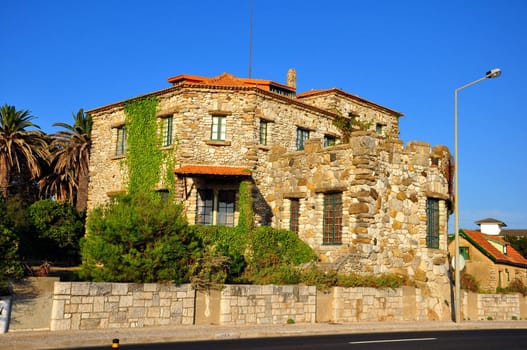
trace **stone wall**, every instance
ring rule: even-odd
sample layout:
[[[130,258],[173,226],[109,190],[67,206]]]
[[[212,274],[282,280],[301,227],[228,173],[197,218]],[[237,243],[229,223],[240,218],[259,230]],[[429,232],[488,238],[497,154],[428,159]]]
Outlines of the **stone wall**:
[[[225,325],[272,324],[284,324],[291,320],[297,323],[313,323],[317,320],[315,319],[316,301],[316,287],[298,286],[250,285],[228,285],[222,290],[222,294],[220,318],[220,324]]]
[[[525,314],[526,298],[517,293],[511,294],[480,294],[469,292],[462,292],[462,318],[470,320],[515,320],[524,319],[527,315]]]
[[[335,287],[326,291],[317,291],[314,286],[238,285],[226,285],[222,291],[197,292],[188,285],[175,286],[164,284],[93,283],[84,282],[55,282],[50,330],[121,328],[172,325],[204,325],[208,324],[237,326],[296,323],[337,322],[345,323],[362,322],[439,320],[450,321],[450,303],[436,304],[434,309],[427,306],[432,304],[429,297],[420,289],[408,287],[394,289],[350,288]],[[510,320],[527,318],[527,298],[517,294],[484,294],[462,293],[463,318],[474,320]]]
[[[186,285],[178,287],[168,284],[138,284],[116,283],[64,282],[55,282],[51,320],[51,330],[114,328],[128,328],[150,326],[175,325],[188,325],[194,323],[194,310],[195,290]]]

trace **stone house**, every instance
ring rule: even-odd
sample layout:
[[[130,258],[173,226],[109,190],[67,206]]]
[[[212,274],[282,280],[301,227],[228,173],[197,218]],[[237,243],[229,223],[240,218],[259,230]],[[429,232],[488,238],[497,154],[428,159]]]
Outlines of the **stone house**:
[[[323,265],[341,271],[371,273],[399,273],[409,276],[438,296],[438,305],[449,299],[447,224],[451,201],[450,180],[450,155],[447,147],[414,141],[404,146],[399,137],[399,112],[336,88],[296,93],[296,72],[289,70],[286,85],[268,80],[240,78],[226,73],[213,78],[189,75],[178,75],[168,79],[171,87],[90,110],[93,121],[93,142],[90,164],[89,209],[108,201],[113,193],[127,190],[127,169],[121,165],[126,153],[126,132],[124,103],[146,97],[156,97],[159,134],[162,139],[163,152],[171,152],[175,157],[175,188],[169,188],[160,180],[159,189],[173,191],[183,204],[189,223],[216,225],[236,225],[239,214],[239,186],[242,181],[248,181],[252,186],[253,209],[256,224],[292,230],[317,251]]]
[[[459,235],[460,253],[464,260],[464,271],[474,277],[479,283],[481,288],[487,291],[494,292],[498,288],[503,288],[508,287],[513,280],[520,280],[524,285],[527,284],[527,260],[506,241],[502,237],[502,228],[507,225],[501,221],[491,218],[475,221],[480,226],[480,230],[469,230],[465,229],[461,230]],[[455,249],[455,242],[452,240],[449,244],[449,249],[453,257]]]

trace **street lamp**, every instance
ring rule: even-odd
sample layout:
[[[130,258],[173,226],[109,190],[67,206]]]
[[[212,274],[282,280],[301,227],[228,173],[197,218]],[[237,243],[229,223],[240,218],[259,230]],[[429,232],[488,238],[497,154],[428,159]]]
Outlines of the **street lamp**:
[[[458,146],[458,92],[462,90],[486,79],[496,78],[501,75],[501,71],[498,67],[487,72],[484,77],[457,88],[454,93],[454,158],[456,162],[454,175],[455,179],[455,253],[455,300],[455,319],[456,323],[461,323],[461,309],[460,286],[460,270],[459,237],[459,196],[458,192],[459,186],[458,187],[459,175],[458,177],[459,169]]]

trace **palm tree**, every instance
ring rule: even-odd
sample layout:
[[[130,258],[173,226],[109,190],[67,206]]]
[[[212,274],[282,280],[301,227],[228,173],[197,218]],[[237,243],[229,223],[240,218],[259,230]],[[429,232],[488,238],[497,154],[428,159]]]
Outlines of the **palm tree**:
[[[91,133],[93,122],[91,116],[81,109],[75,114],[73,114],[74,124],[70,125],[65,123],[56,123],[52,125],[66,129],[53,134],[53,140],[51,144],[51,161],[52,173],[42,181],[43,189],[45,193],[54,195],[58,200],[68,201],[76,206],[78,210],[86,210],[89,174],[89,163],[91,143]]]
[[[23,171],[27,171],[29,176],[33,179],[37,178],[41,173],[41,169],[42,161],[48,159],[48,146],[46,135],[40,131],[39,126],[30,121],[36,117],[31,115],[29,110],[18,110],[13,106],[6,104],[0,107],[0,193],[2,197],[7,198],[9,194],[9,188],[14,175],[19,178]],[[38,130],[25,130],[32,127]]]

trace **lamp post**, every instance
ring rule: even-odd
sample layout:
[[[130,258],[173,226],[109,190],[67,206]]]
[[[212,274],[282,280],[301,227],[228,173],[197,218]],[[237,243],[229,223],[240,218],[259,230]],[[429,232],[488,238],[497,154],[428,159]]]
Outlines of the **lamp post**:
[[[459,178],[458,174],[459,172],[458,143],[458,92],[462,90],[486,79],[496,78],[501,75],[501,71],[498,67],[489,71],[481,78],[455,89],[454,96],[454,158],[456,162],[455,167],[455,174],[454,172],[455,182],[454,184],[455,188],[455,242],[455,300],[455,319],[456,323],[461,323],[461,312],[460,283],[460,270],[459,237],[459,196],[458,192],[459,188],[458,184]]]

